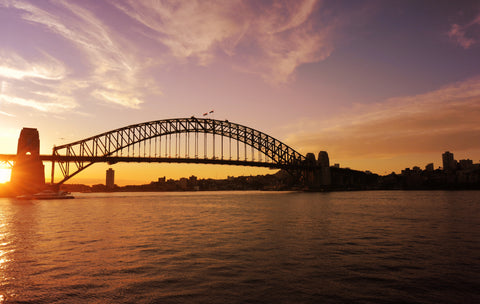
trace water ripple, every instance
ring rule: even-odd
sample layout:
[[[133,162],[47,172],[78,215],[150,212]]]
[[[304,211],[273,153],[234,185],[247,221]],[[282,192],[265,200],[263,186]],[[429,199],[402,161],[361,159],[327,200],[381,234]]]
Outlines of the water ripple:
[[[78,199],[60,203],[45,201],[21,205],[8,200],[0,200],[0,303],[409,303],[480,303],[480,196],[478,191],[452,192],[379,191],[375,192],[310,193],[233,192],[167,193],[78,194]]]

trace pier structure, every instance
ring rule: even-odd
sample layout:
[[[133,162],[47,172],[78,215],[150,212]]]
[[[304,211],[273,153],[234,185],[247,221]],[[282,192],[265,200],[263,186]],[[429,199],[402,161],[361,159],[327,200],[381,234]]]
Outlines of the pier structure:
[[[44,166],[40,157],[40,139],[38,130],[34,128],[22,128],[18,142],[16,158],[11,173],[11,186],[14,191],[18,193],[35,193],[40,191],[45,188],[45,183]]]

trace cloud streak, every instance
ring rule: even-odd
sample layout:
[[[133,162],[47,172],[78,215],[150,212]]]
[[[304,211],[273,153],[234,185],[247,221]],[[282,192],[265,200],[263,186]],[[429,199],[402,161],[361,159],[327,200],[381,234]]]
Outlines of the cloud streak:
[[[310,17],[320,5],[317,1],[305,1],[301,2],[285,2],[281,5],[276,5],[266,8],[258,13],[254,13],[249,31],[245,36],[245,43],[253,43],[259,47],[252,58],[248,58],[250,71],[260,74],[265,80],[276,83],[286,82],[293,74],[296,68],[305,63],[321,61],[328,57],[333,50],[332,34],[335,24],[323,25],[314,24]]]
[[[56,65],[42,65],[24,59],[14,58],[9,62],[22,66],[16,68],[6,64],[0,64],[0,76],[21,80],[32,78],[38,78],[50,80],[58,80],[62,87],[73,96],[74,90],[79,87],[74,82],[79,82],[84,91],[89,92],[89,98],[130,108],[138,108],[143,101],[141,95],[148,90],[145,84],[147,80],[142,75],[142,66],[139,59],[132,54],[136,54],[133,44],[105,24],[91,11],[75,3],[64,1],[50,1],[54,8],[50,11],[40,8],[37,3],[31,4],[25,2],[9,1],[1,1],[0,5],[20,11],[22,19],[35,25],[44,27],[57,37],[61,37],[79,50],[82,56],[79,60],[84,60],[88,63],[86,75],[66,75],[65,69],[54,69],[55,66],[62,66],[57,59]],[[42,109],[35,103],[24,101],[32,99],[14,98],[7,98],[12,103],[16,103],[26,106],[30,105],[37,110]],[[54,61],[52,57],[49,61]]]
[[[51,56],[47,54],[43,54],[43,60],[32,62],[14,53],[2,52],[0,62],[0,79],[5,79],[1,81],[0,94],[0,102],[4,104],[25,107],[44,112],[61,112],[71,110],[77,107],[77,104],[70,95],[72,90],[76,85],[64,80],[67,76],[67,69],[62,63]],[[9,116],[15,116],[6,112],[1,112],[1,114]]]
[[[393,98],[381,104],[359,106],[339,117],[335,117],[325,122],[303,121],[296,126],[297,131],[290,134],[287,141],[294,146],[302,147],[305,152],[326,150],[340,158],[377,158],[390,157],[415,153],[438,153],[445,150],[459,150],[480,149],[480,126],[477,121],[480,114],[480,76],[465,81],[452,84],[428,93],[412,96]],[[304,131],[313,129],[317,131]]]
[[[477,44],[480,37],[479,35],[480,31],[480,13],[474,20],[466,24],[462,25],[456,24],[452,24],[450,29],[447,34],[449,38],[459,45],[464,49],[468,49],[475,44]]]
[[[56,95],[48,93],[37,92],[36,95],[40,97],[44,97],[49,101],[39,101],[39,98],[31,99],[22,98],[14,96],[6,95],[7,94],[0,95],[0,101],[6,103],[19,105],[24,107],[28,107],[43,112],[52,113],[61,112],[66,110],[70,110],[76,107],[76,103],[70,98],[64,95],[60,102],[58,102],[60,97]]]
[[[60,80],[65,78],[67,69],[62,63],[51,56],[47,55],[44,56],[46,60],[39,62],[30,62],[16,54],[13,53],[7,54],[3,51],[0,56],[0,77],[21,80],[19,79],[34,78],[48,80]]]
[[[15,117],[15,115],[2,111],[0,111],[0,115],[2,115],[11,117]]]
[[[286,82],[300,64],[322,60],[329,56],[333,49],[331,36],[334,25],[322,26],[313,23],[312,15],[321,6],[317,0],[260,2],[256,1],[161,1],[142,0],[138,1],[129,0],[123,4],[113,2],[119,9],[155,34],[148,34],[168,48],[175,57],[182,59],[197,59],[199,64],[206,65],[212,61],[215,56],[225,55],[229,57],[233,66],[243,71],[261,75],[265,80],[275,83]]]
[[[129,16],[154,32],[153,38],[165,45],[170,49],[174,56],[182,58],[191,57],[196,57],[203,64],[208,63],[212,57],[212,49],[219,43],[235,36],[241,35],[243,30],[241,25],[236,19],[232,13],[237,7],[240,8],[239,15],[242,15],[243,11],[240,1],[230,1],[221,3],[214,1],[151,1],[147,0],[141,1],[128,1],[123,4],[116,1],[112,3]]]
[[[9,93],[2,93],[2,100],[5,104],[22,106],[41,111],[68,111],[80,108],[84,102],[75,102],[80,98],[132,109],[140,109],[146,96],[161,95],[159,87],[150,76],[153,70],[157,71],[165,63],[194,63],[206,66],[218,59],[243,72],[257,74],[266,81],[275,84],[287,82],[294,74],[297,67],[305,63],[320,61],[329,56],[333,49],[332,36],[336,24],[319,24],[318,19],[311,16],[318,14],[321,4],[318,0],[286,1],[270,1],[266,2],[233,0],[229,1],[200,0],[180,1],[125,0],[124,2],[114,1],[97,6],[88,3],[54,0],[45,3],[21,1],[0,0],[0,6],[12,11],[24,21],[23,25],[45,30],[51,39],[70,48],[78,54],[79,66],[60,58],[58,52],[38,49],[28,55],[3,51],[0,61],[0,78],[8,82]],[[105,10],[113,10],[129,23],[136,22],[129,33],[116,28],[105,16]],[[147,38],[152,49],[144,50],[141,46]],[[58,105],[44,100],[48,94]],[[143,32],[142,38],[131,33]]]

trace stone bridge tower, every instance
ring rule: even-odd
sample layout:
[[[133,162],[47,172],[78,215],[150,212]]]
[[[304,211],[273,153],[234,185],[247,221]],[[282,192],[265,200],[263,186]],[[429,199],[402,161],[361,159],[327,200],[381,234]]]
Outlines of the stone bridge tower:
[[[18,141],[16,161],[12,169],[11,178],[11,184],[14,191],[19,194],[35,193],[41,191],[45,186],[44,166],[40,158],[40,142],[38,129],[32,128],[23,128]]]
[[[318,155],[318,159],[316,161],[314,153],[308,153],[305,160],[307,168],[303,173],[304,178],[305,186],[311,190],[328,190],[331,188],[332,180],[329,159],[327,151],[320,151]]]

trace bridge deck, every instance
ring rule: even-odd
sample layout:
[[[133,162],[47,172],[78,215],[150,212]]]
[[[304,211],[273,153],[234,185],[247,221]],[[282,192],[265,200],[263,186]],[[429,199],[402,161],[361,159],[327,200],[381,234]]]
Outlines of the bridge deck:
[[[0,154],[0,161],[15,161],[16,159],[16,155],[14,154]]]
[[[242,166],[261,167],[276,169],[288,168],[288,165],[285,165],[268,162],[238,160],[215,158],[206,159],[202,158],[185,158],[163,157],[138,157],[106,156],[95,157],[87,156],[70,156],[48,155],[40,155],[39,157],[41,161],[70,162],[89,162],[93,163],[104,162],[111,164],[122,162],[151,163],[182,163],[205,164],[236,165]],[[15,161],[17,156],[13,154],[0,154],[0,161]]]

